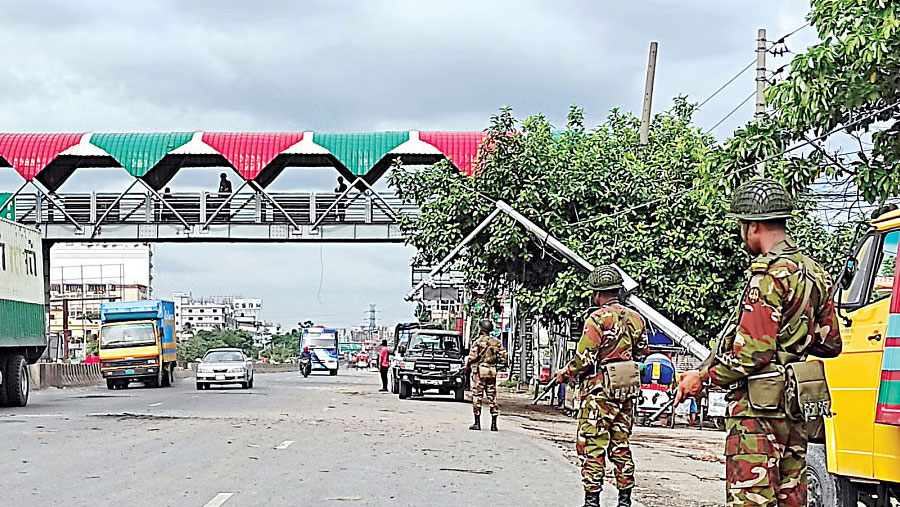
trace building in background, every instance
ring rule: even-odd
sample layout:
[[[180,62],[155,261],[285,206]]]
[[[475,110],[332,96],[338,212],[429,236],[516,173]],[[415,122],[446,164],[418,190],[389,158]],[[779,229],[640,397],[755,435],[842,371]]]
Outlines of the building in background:
[[[57,350],[50,353],[54,357],[79,359],[84,358],[91,343],[96,343],[99,336],[100,320],[100,305],[109,302],[134,301],[149,299],[152,295],[153,247],[147,244],[99,244],[59,243],[52,247],[50,253],[50,284],[49,328],[51,335],[51,343],[58,343]]]
[[[172,295],[175,306],[175,319],[179,339],[184,339],[192,336],[202,330],[240,330],[252,334],[256,342],[266,342],[266,336],[271,337],[272,331],[279,332],[281,327],[266,323],[261,319],[262,305],[262,299],[231,296],[194,297],[191,293],[179,292]]]

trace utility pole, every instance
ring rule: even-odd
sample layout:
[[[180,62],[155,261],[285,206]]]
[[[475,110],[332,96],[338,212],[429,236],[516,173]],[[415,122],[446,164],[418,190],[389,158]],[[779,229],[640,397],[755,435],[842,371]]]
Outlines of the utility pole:
[[[652,40],[650,44],[649,57],[645,85],[645,92],[643,102],[642,116],[640,130],[640,145],[644,146],[649,142],[649,129],[651,117],[652,101],[657,56],[658,46],[658,42]]]
[[[759,119],[765,116],[766,110],[765,92],[767,85],[767,67],[766,63],[767,43],[767,32],[765,28],[758,29],[757,43],[756,92],[755,118]],[[757,166],[758,177],[765,177],[765,164],[760,162]]]
[[[377,312],[375,304],[369,304],[370,308],[368,313],[369,315],[369,340],[372,341],[374,340],[375,331],[376,327],[376,312]]]

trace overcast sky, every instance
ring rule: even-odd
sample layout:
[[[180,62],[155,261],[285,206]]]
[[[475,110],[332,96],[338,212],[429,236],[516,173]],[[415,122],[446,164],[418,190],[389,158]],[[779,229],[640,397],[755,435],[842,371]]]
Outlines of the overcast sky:
[[[803,25],[809,2],[795,0],[739,1],[682,0],[630,2],[570,1],[297,1],[24,1],[6,0],[0,4],[0,132],[163,131],[176,130],[255,131],[482,130],[499,106],[511,105],[520,117],[541,112],[561,126],[570,103],[585,106],[588,123],[600,123],[610,108],[640,110],[649,40],[660,41],[654,111],[664,110],[679,93],[701,102],[754,58],[756,29],[766,27],[772,40]],[[377,303],[384,325],[410,319],[412,308],[401,299],[409,287],[409,247],[396,245],[159,245],[155,253],[156,296],[184,290],[200,295],[239,294],[264,298],[264,317],[290,325],[302,318],[337,327],[361,323],[370,303]],[[754,90],[751,69],[697,113],[696,124],[709,129]],[[86,170],[73,176],[59,192],[125,189],[129,180]],[[320,169],[275,180],[272,189],[331,189],[336,172]],[[172,183],[173,191],[215,187],[215,171],[196,169],[179,174]],[[722,139],[752,116],[752,99],[713,132]],[[814,40],[813,30],[807,29],[788,39],[788,48],[798,51]],[[0,188],[15,188],[22,182],[11,169],[0,169]],[[770,70],[782,65],[783,60],[770,60]]]

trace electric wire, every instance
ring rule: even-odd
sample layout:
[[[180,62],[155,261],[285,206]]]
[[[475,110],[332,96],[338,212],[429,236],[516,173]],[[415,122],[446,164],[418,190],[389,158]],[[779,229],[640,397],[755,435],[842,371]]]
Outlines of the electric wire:
[[[714,92],[697,106],[698,111],[701,108],[737,79],[745,72],[749,69],[756,63],[756,59],[752,60],[742,69],[718,89]]]
[[[900,101],[898,101],[861,117],[849,123],[833,129],[815,138],[805,140],[776,154],[771,155],[760,160],[734,170],[722,176],[727,178],[754,167],[761,163],[768,162],[818,141],[825,139],[833,134],[850,128],[871,118],[900,105]],[[562,227],[570,227],[587,223],[591,223],[625,214],[672,198],[681,196],[713,183],[712,182],[692,187],[618,211],[589,219],[566,224]]]
[[[734,114],[741,108],[751,99],[757,94],[754,90],[750,95],[749,95],[739,104],[732,110],[721,119],[712,127],[705,132],[705,134],[709,134]]]

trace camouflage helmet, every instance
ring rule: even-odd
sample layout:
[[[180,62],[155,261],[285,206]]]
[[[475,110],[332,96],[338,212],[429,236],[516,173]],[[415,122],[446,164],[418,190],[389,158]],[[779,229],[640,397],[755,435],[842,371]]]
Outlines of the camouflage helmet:
[[[613,265],[601,265],[593,270],[588,277],[589,289],[596,291],[607,291],[624,288],[624,281],[620,272]]]
[[[791,218],[793,209],[792,201],[785,188],[778,182],[768,179],[755,179],[743,184],[735,190],[728,218],[734,218],[745,221],[760,221]]]
[[[488,319],[483,319],[479,321],[479,326],[480,330],[486,333],[491,333],[494,329],[494,325],[492,321]]]

